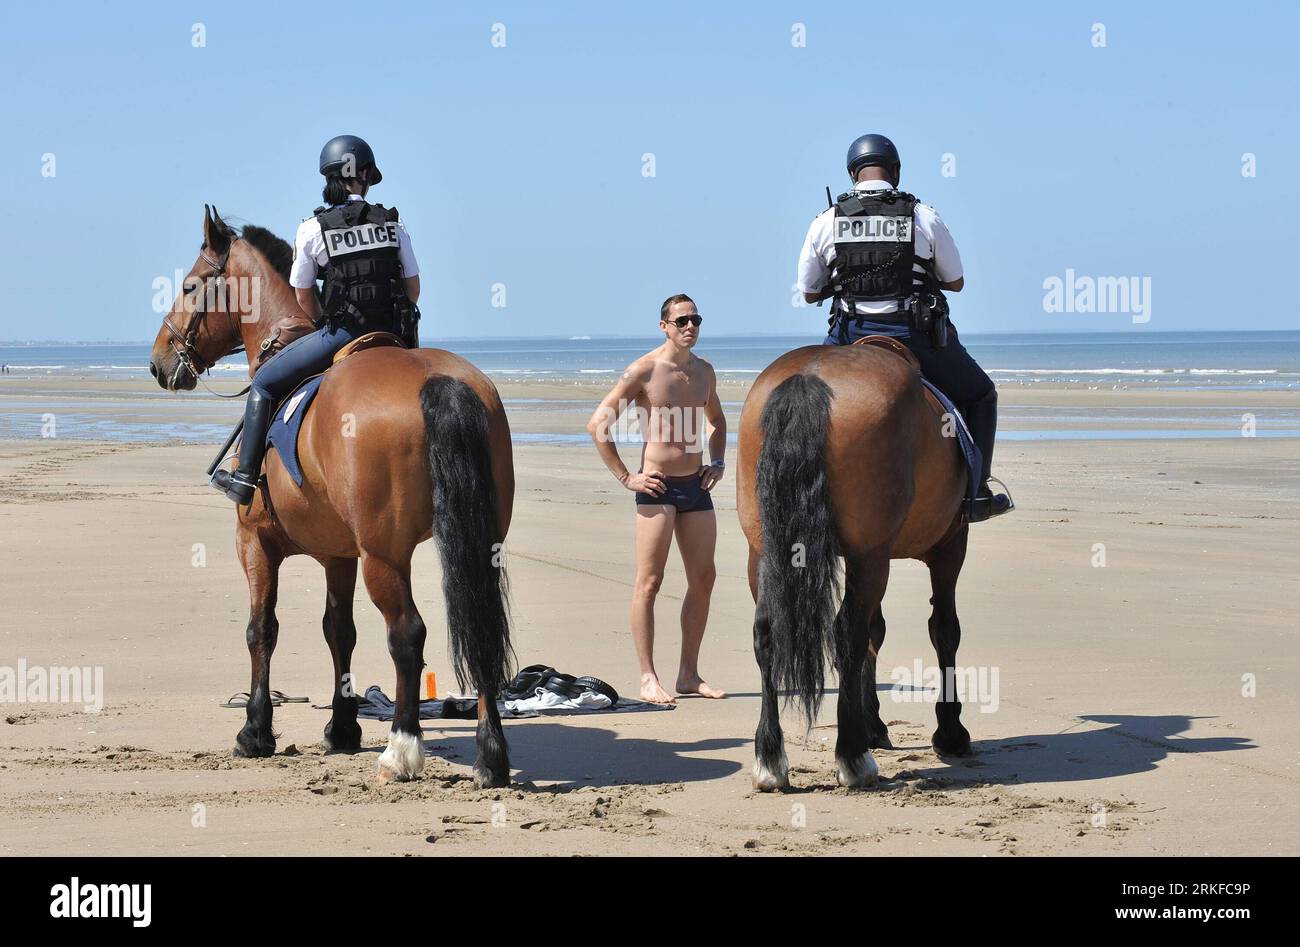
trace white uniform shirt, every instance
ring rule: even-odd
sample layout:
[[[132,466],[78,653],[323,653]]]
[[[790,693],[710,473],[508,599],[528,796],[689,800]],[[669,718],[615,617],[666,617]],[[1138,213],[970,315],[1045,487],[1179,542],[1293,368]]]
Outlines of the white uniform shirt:
[[[329,261],[319,221],[313,216],[302,222],[297,231],[295,239],[294,258],[290,275],[290,285],[298,289],[314,288],[320,269]],[[404,278],[418,276],[419,270],[412,248],[409,234],[399,219],[397,226],[399,235],[398,246],[399,258]],[[359,194],[349,194],[348,201],[364,200]]]
[[[932,206],[917,202],[913,210],[915,256],[934,261],[936,274],[940,282],[950,283],[963,276],[961,260],[953,238],[937,212]],[[800,254],[796,287],[800,292],[817,295],[828,286],[835,257],[833,234],[834,208],[829,208],[816,217],[810,226]],[[877,314],[897,312],[897,300],[857,301],[856,310],[858,314]],[[855,183],[854,192],[887,189],[891,185],[881,179]]]

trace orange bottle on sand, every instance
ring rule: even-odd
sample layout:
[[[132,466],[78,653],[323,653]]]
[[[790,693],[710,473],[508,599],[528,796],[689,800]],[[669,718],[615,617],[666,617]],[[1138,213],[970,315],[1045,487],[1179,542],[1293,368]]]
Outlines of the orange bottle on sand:
[[[424,699],[429,700],[436,699],[437,690],[436,683],[436,673],[431,671],[426,671],[424,676],[426,693]]]

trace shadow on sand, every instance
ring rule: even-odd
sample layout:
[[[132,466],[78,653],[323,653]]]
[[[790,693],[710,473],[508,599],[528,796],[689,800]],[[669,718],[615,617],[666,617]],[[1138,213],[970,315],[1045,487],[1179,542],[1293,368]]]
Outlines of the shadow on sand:
[[[516,727],[505,723],[514,782],[542,781],[559,783],[561,788],[626,786],[714,780],[730,776],[749,764],[729,759],[696,755],[732,749],[752,744],[752,737],[737,738],[725,737],[689,742],[636,737],[597,727],[538,722]],[[443,727],[441,733],[425,727],[425,751],[432,756],[463,765],[473,764],[476,752],[474,727]]]
[[[894,726],[895,750],[875,752],[886,776],[903,770],[911,777],[929,777],[955,783],[1047,783],[1097,780],[1152,771],[1170,755],[1220,753],[1258,748],[1249,738],[1237,736],[1182,737],[1194,720],[1216,718],[1190,716],[1080,715],[1079,720],[1106,725],[1101,728],[973,741],[974,757],[945,759],[942,765],[910,768],[898,756],[929,749],[929,743],[903,737]],[[726,778],[751,765],[747,752],[742,760],[700,755],[752,746],[752,737],[722,737],[692,742],[630,736],[599,727],[536,722],[523,726],[507,726],[514,782],[544,781],[558,784],[556,788],[607,787],[705,781]],[[425,728],[425,750],[430,756],[461,765],[471,765],[477,752],[473,725]],[[980,714],[962,715],[969,728],[978,736]],[[361,752],[379,752],[383,747],[368,747]]]
[[[1257,748],[1249,738],[1236,736],[1182,737],[1194,720],[1211,718],[1180,715],[1145,716],[1125,715],[1080,715],[1079,720],[1107,725],[1101,728],[1019,736],[1000,740],[973,740],[973,758],[944,760],[946,765],[913,770],[919,776],[998,783],[1066,782],[1102,779],[1151,771],[1170,755],[1232,752]],[[980,714],[963,715],[964,721],[973,734],[978,734]],[[908,740],[897,749],[916,749]]]

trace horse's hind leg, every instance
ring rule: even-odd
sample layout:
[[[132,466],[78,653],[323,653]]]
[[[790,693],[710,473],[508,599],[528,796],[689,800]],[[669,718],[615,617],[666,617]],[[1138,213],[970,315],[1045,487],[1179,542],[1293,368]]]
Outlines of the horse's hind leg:
[[[879,609],[889,575],[889,560],[887,553],[846,560],[845,593],[838,621],[837,644],[840,690],[837,708],[838,732],[836,751],[838,781],[843,786],[855,788],[874,784],[879,768],[870,752],[871,738],[868,727],[867,700],[864,689],[869,686],[874,693],[874,659],[869,658],[869,638],[870,622]],[[869,667],[873,672],[869,677],[866,673]]]
[[[880,714],[880,701],[877,689],[877,660],[885,636],[886,626],[881,606],[877,607],[869,619],[868,630],[869,641],[867,646],[863,688],[864,698],[864,708],[870,748],[875,749],[892,749],[893,745],[888,732],[888,728]]]
[[[496,691],[483,691],[478,696],[478,721],[476,738],[478,753],[473,769],[475,785],[479,788],[494,788],[509,785],[510,767],[508,759],[507,745],[497,705]]]
[[[378,760],[379,783],[413,779],[423,767],[423,746],[419,715],[419,679],[422,668],[426,629],[412,598],[410,584],[409,559],[401,567],[367,554],[362,561],[363,576],[368,593],[386,621],[388,648],[396,668],[395,714],[387,747]]]
[[[250,614],[246,632],[251,664],[251,679],[245,724],[237,736],[234,755],[250,757],[268,757],[275,753],[276,739],[272,729],[273,709],[270,696],[269,680],[270,664],[278,636],[278,621],[275,614],[278,586],[278,571],[284,557],[277,547],[262,534],[254,530],[241,528],[237,540],[238,555],[249,585],[250,599]]]
[[[766,792],[789,788],[788,764],[779,717],[779,707],[772,666],[770,623],[760,605],[756,611],[753,631],[755,655],[760,668],[762,683],[762,704],[755,739],[755,762],[752,775],[753,786],[756,790]]]
[[[779,706],[772,665],[772,648],[770,623],[760,604],[756,609],[753,633],[755,656],[761,672],[762,697],[760,719],[755,738],[755,762],[752,775],[753,786],[756,790],[765,792],[789,788],[788,764],[779,717]],[[749,568],[751,593],[758,600],[757,585],[758,555],[751,547]]]
[[[338,752],[354,752],[360,748],[362,732],[357,720],[358,703],[350,666],[357,635],[353,617],[353,607],[358,561],[353,558],[335,558],[321,561],[326,573],[327,600],[322,622],[323,631],[331,652],[334,670],[334,683],[331,718],[324,728],[324,738],[328,750]]]
[[[967,547],[968,527],[963,527],[929,552],[925,558],[931,575],[933,609],[929,621],[929,633],[938,658],[941,674],[941,693],[936,708],[938,726],[932,737],[932,745],[939,755],[965,756],[971,754],[970,735],[960,721],[961,705],[956,692],[955,665],[961,633],[955,602],[956,584],[963,565]]]

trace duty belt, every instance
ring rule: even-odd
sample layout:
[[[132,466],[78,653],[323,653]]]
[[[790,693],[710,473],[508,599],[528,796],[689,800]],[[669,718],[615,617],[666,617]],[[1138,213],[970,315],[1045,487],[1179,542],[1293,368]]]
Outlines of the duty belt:
[[[912,326],[912,316],[908,311],[898,310],[892,312],[882,313],[850,313],[843,311],[836,312],[832,318],[837,321],[851,322],[862,328],[864,322],[869,322],[883,324]]]
[[[853,322],[858,329],[863,329],[866,322],[881,324],[907,326],[912,332],[925,334],[934,348],[944,348],[948,343],[948,312],[946,302],[940,297],[938,306],[927,306],[919,311],[915,305],[906,310],[877,314],[869,313],[865,314],[837,311],[831,319],[830,327],[833,332],[837,323],[840,344],[848,342],[848,325]]]

